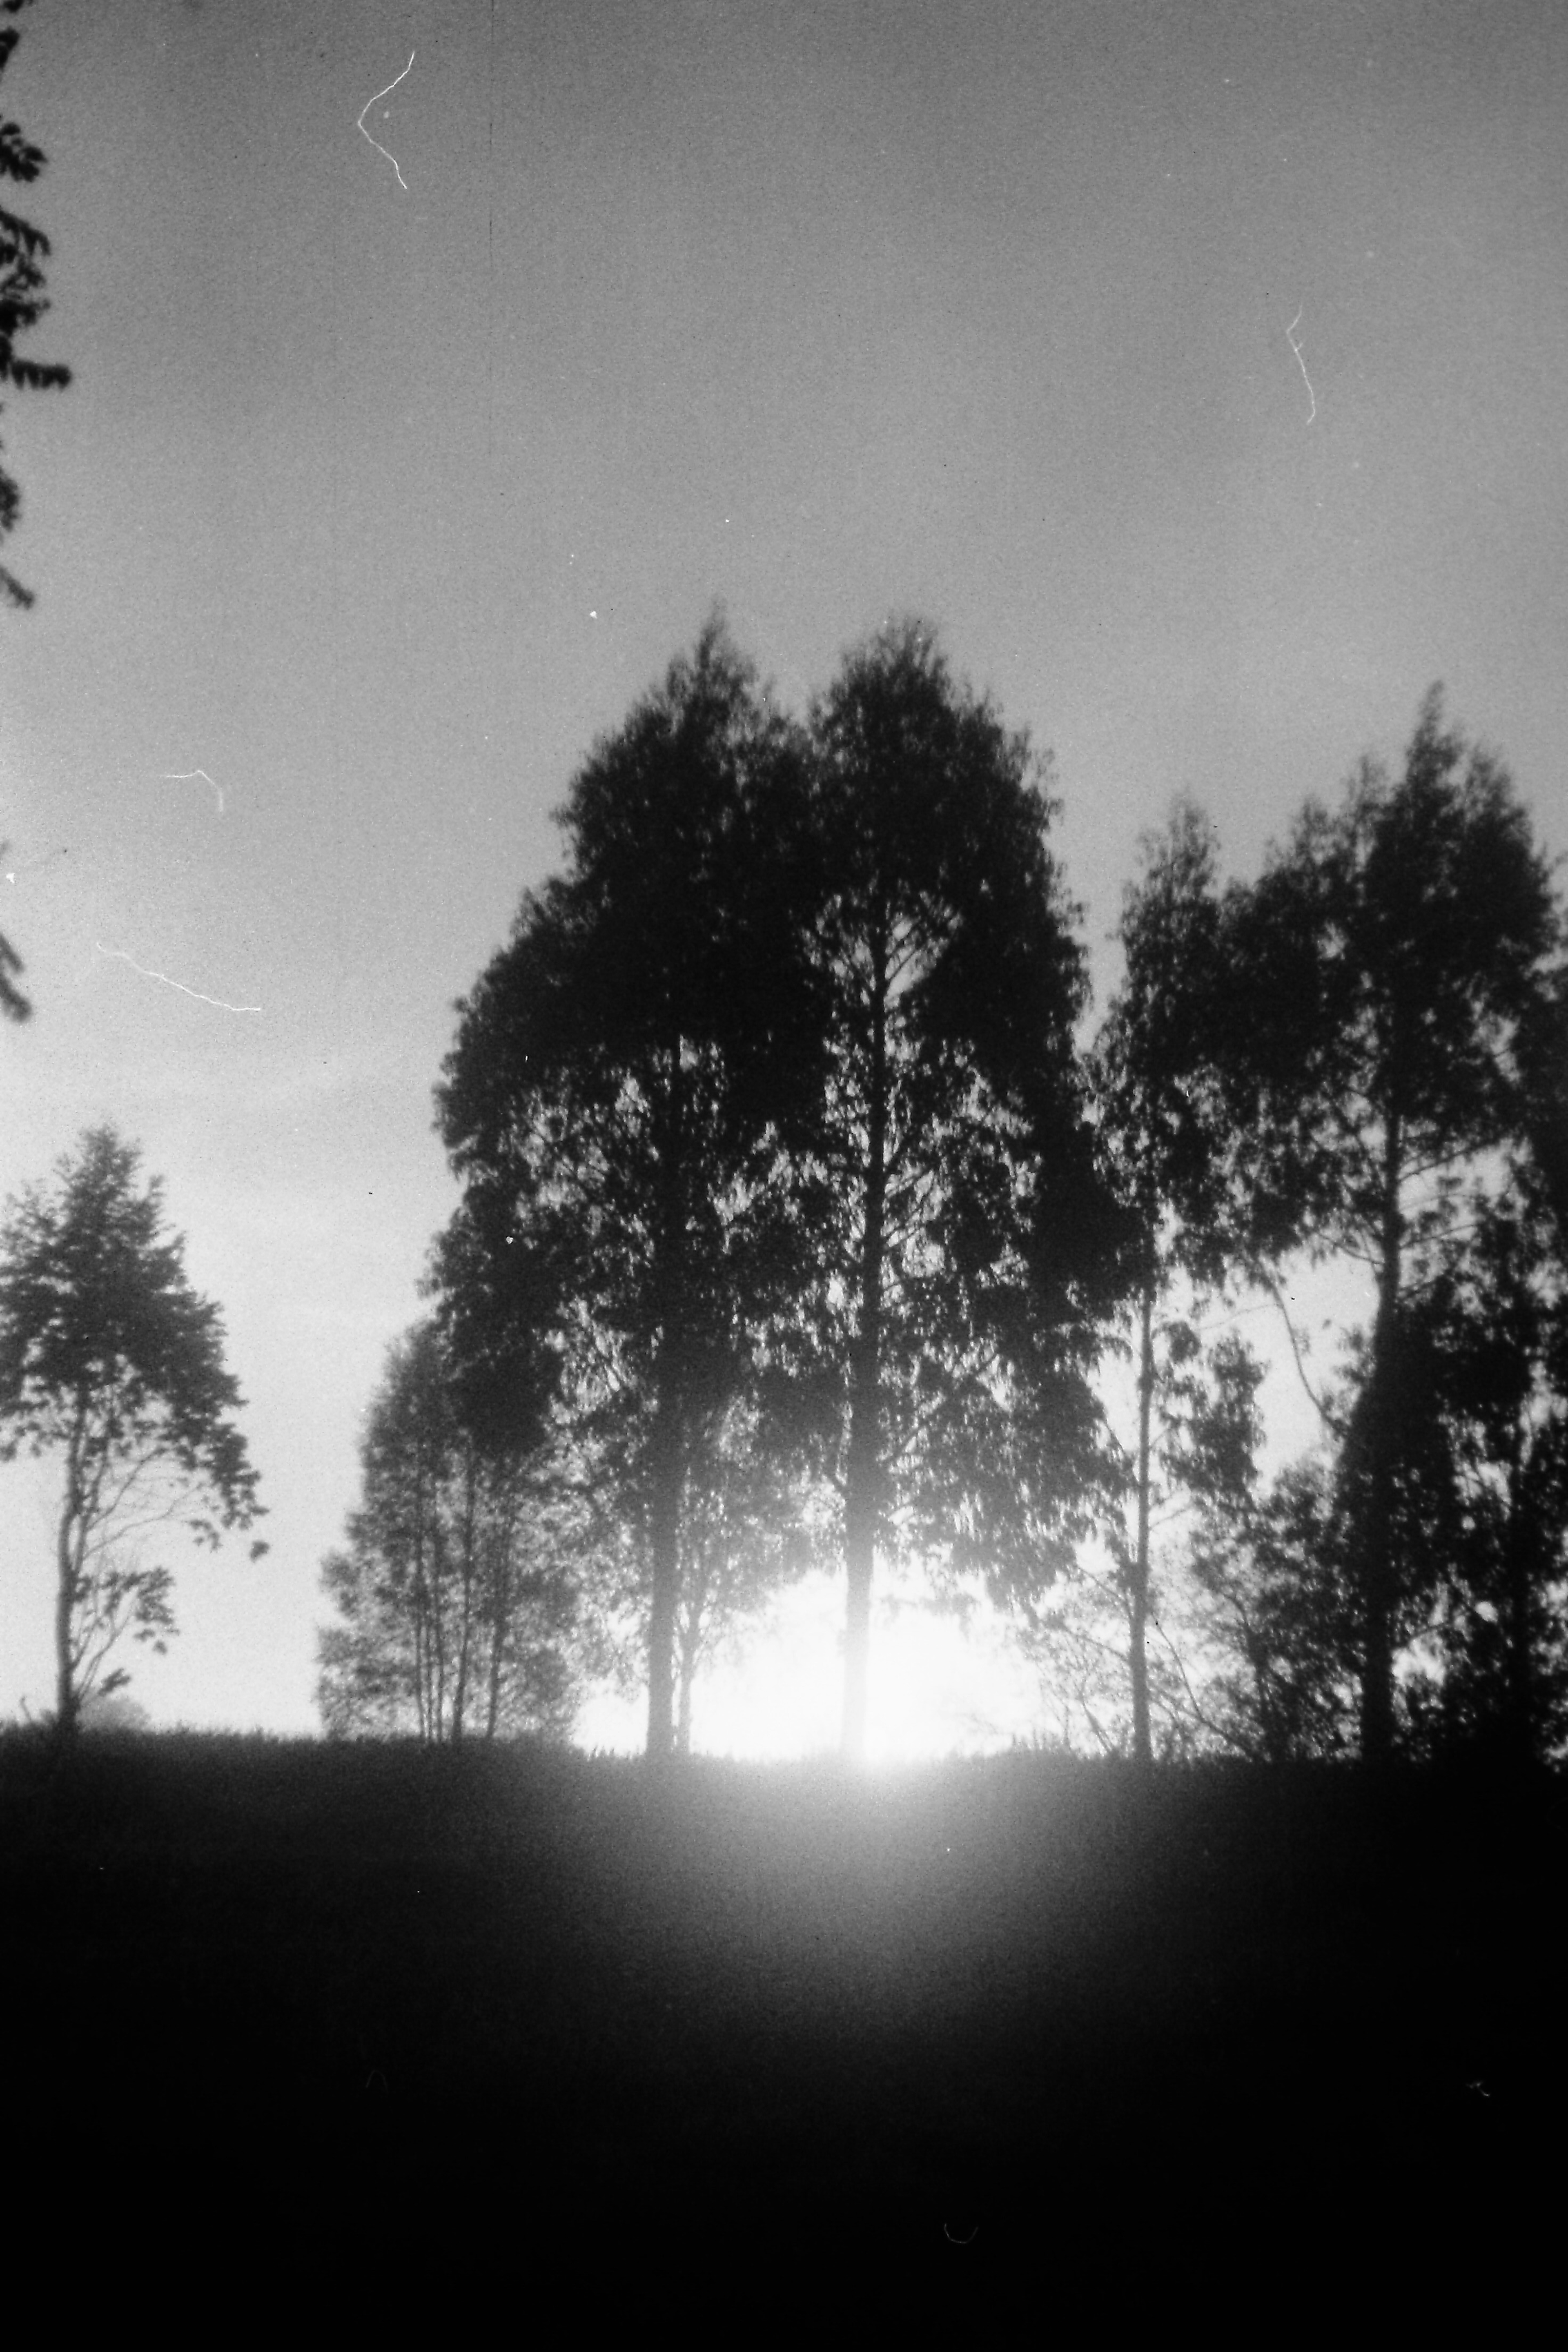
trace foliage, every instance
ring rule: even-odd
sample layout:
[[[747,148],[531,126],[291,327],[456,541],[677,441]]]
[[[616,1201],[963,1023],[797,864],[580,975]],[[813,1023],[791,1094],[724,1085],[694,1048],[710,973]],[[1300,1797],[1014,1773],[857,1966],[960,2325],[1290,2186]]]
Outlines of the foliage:
[[[0,381],[24,388],[60,388],[70,383],[70,370],[58,363],[42,364],[16,355],[15,338],[35,325],[47,310],[42,264],[50,251],[48,238],[34,225],[0,205]],[[28,184],[37,177],[46,159],[12,121],[0,121],[0,176]],[[27,1019],[33,1008],[15,983],[25,967],[10,941],[0,934],[0,1016],[16,1023]],[[9,470],[0,463],[0,541],[15,530],[20,515],[20,491]],[[0,600],[18,607],[31,606],[35,597],[5,567],[0,564]],[[21,36],[14,26],[0,28],[0,78],[4,73]],[[16,16],[31,0],[0,0],[0,15]]]
[[[1428,1643],[1436,1666],[1411,1693],[1419,1746],[1428,1750],[1484,1744],[1522,1759],[1561,1753],[1568,1739],[1568,1277],[1555,1222],[1533,1171],[1521,1167],[1506,1191],[1473,1199],[1467,1229],[1447,1240],[1411,1308],[1426,1361],[1429,1436],[1423,1466],[1436,1499],[1428,1516],[1443,1522]]]
[[[57,1526],[57,1722],[68,1734],[87,1697],[111,1693],[128,1679],[125,1669],[104,1672],[107,1657],[127,1634],[161,1651],[174,1630],[171,1571],[144,1562],[141,1545],[151,1528],[178,1519],[201,1545],[216,1549],[223,1528],[248,1527],[260,1511],[243,1436],[231,1418],[243,1400],[223,1364],[220,1310],[193,1292],[184,1270],[184,1241],[163,1231],[162,1184],[136,1189],[140,1154],[108,1126],[85,1132],[76,1152],[58,1161],[53,1188],[32,1186],[11,1203],[0,1240],[0,1455],[62,1454],[65,1490]]]
[[[571,1654],[575,1597],[558,1505],[526,1456],[489,1452],[460,1423],[441,1335],[426,1321],[394,1346],[362,1440],[362,1503],[349,1520],[347,1546],[324,1561],[321,1580],[342,1621],[320,1633],[318,1704],[329,1735],[413,1733],[430,1743],[541,1729],[564,1736],[574,1714],[577,1693]]]
[[[8,940],[0,933],[0,1017],[19,1024],[31,1018],[32,1003],[16,984],[25,968],[22,960]],[[0,858],[4,857],[9,844],[0,844]]]
[[[1337,1512],[1332,1466],[1310,1456],[1281,1472],[1263,1496],[1244,1509],[1205,1510],[1190,1538],[1189,1570],[1200,1599],[1198,1636],[1216,1661],[1203,1687],[1202,1714],[1221,1744],[1256,1760],[1276,1764],[1339,1757],[1352,1748],[1355,1734],[1353,1699],[1359,1661],[1342,1517]]]
[[[35,225],[0,206],[0,381],[26,389],[59,388],[70,383],[70,369],[59,363],[42,363],[16,355],[15,340],[36,325],[48,310],[43,267],[51,251],[48,238]],[[16,123],[0,121],[0,176],[27,184],[37,179],[46,162],[43,152],[27,140]],[[20,493],[13,476],[0,465],[0,541],[15,530],[20,515]],[[7,569],[0,565],[0,599],[20,607],[31,606],[35,597]],[[0,30],[0,75],[4,74],[21,36],[10,26]],[[0,0],[0,15],[16,16],[31,0]]]
[[[79,1729],[85,1734],[146,1734],[153,1729],[153,1718],[144,1706],[122,1689],[109,1693],[99,1690],[89,1697],[79,1712]]]

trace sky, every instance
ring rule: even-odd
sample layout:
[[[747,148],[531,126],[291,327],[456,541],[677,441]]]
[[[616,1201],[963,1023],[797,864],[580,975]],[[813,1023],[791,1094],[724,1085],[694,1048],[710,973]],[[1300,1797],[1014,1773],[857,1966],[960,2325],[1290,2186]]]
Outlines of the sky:
[[[0,1035],[0,1197],[46,1174],[88,1124],[108,1118],[144,1149],[199,1288],[221,1302],[272,1551],[251,1566],[242,1541],[179,1567],[180,1640],[134,1682],[154,1719],[310,1730],[320,1564],[356,1496],[359,1421],[457,1195],[431,1118],[455,1008],[560,853],[552,818],[578,764],[722,604],[734,635],[795,709],[890,612],[933,621],[954,666],[1054,758],[1061,856],[1103,1001],[1116,976],[1110,933],[1142,834],[1190,793],[1217,823],[1226,870],[1249,875],[1309,793],[1332,797],[1363,751],[1396,760],[1426,687],[1508,763],[1548,849],[1568,850],[1568,16],[1554,0],[38,0],[2,90],[49,168],[11,200],[50,235],[52,312],[21,349],[74,369],[68,392],[14,395],[0,427],[25,507],[5,557],[38,601],[0,616],[0,925],[25,959],[36,1018]],[[50,1696],[49,1466],[0,1473],[0,1717]],[[872,1703],[894,1722],[1026,1724],[1032,1699],[909,1627],[884,1639]],[[773,1661],[805,1748],[831,1739],[832,1617]],[[732,1677],[698,1700],[699,1743],[743,1744],[759,1685]]]

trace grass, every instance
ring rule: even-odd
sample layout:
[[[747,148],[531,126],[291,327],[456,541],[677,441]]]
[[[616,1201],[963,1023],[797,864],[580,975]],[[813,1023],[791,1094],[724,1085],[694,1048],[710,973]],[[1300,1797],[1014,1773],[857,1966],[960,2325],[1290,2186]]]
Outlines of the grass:
[[[192,2198],[220,2176],[319,2219],[363,2199],[367,2211],[553,2217],[623,2235],[640,2221],[816,2244],[836,2229],[863,2243],[931,2244],[984,2222],[987,2245],[1053,2242],[1069,2265],[1106,2234],[1139,2247],[1312,2210],[1336,2231],[1398,2199],[1429,2216],[1507,2206],[1545,2181],[1538,2153],[1565,2110],[1558,1919],[1568,1842],[1563,1784],[1399,1775],[1378,1790],[1330,1769],[1277,1775],[1220,1766],[1137,1777],[1115,1767],[1019,1754],[880,1774],[695,1760],[656,1777],[635,1762],[542,1748],[443,1751],[175,1734],[92,1739],[62,1763],[36,1740],[0,1740],[0,1863],[13,2126],[131,2177],[159,2172]]]

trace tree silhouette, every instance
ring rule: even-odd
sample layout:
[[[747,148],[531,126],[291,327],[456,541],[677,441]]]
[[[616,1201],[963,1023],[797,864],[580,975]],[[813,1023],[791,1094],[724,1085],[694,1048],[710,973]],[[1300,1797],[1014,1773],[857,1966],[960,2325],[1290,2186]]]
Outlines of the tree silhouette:
[[[558,1501],[526,1454],[487,1451],[460,1422],[442,1334],[427,1320],[394,1345],[361,1442],[362,1500],[349,1520],[347,1545],[323,1562],[322,1583],[341,1619],[320,1633],[318,1705],[329,1734],[412,1732],[431,1744],[521,1730],[569,1729],[577,1693],[570,1652],[575,1612],[573,1565]]]
[[[950,1578],[979,1569],[999,1599],[1048,1580],[1058,1555],[1050,1547],[1089,1486],[1098,1414],[1086,1376],[1114,1278],[1113,1213],[1096,1168],[1072,1032],[1087,990],[1070,907],[1045,841],[1051,812],[1026,738],[1006,733],[992,709],[953,680],[928,629],[897,624],[849,655],[813,716],[820,901],[812,929],[828,1059],[810,1159],[822,1180],[808,1229],[816,1253],[816,1282],[798,1330],[800,1389],[815,1402],[818,1457],[840,1499],[847,1601],[843,1750],[853,1759],[864,1752],[872,1589],[878,1549],[905,1549]]]
[[[710,1437],[751,1381],[758,1335],[771,1306],[790,1294],[801,1212],[779,1181],[781,1146],[810,1097],[819,1045],[790,872],[799,857],[801,749],[716,620],[695,648],[588,758],[559,817],[569,843],[568,871],[525,898],[510,940],[466,1000],[437,1098],[441,1129],[465,1198],[437,1254],[436,1281],[475,1410],[562,1414],[572,1443],[591,1448],[624,1527],[639,1530],[647,1617],[649,1755],[667,1755],[674,1739],[673,1678],[684,1521]]]
[[[1145,837],[1142,877],[1126,891],[1119,934],[1126,959],[1125,977],[1096,1040],[1091,1064],[1097,1108],[1117,1187],[1131,1216],[1138,1436],[1125,1481],[1132,1496],[1133,1538],[1127,1541],[1119,1495],[1110,1530],[1120,1608],[1125,1621],[1134,1758],[1146,1765],[1152,1756],[1147,1634],[1151,1603],[1151,1527],[1156,1509],[1170,1503],[1179,1475],[1183,1435],[1198,1400],[1192,1382],[1200,1344],[1193,1322],[1168,1306],[1176,1283],[1217,1286],[1243,1254],[1227,1174],[1229,1136],[1223,1087],[1226,1039],[1235,1000],[1226,953],[1226,904],[1217,887],[1213,831],[1199,810],[1178,804],[1164,833]]]
[[[1562,930],[1547,868],[1501,763],[1444,727],[1438,688],[1426,697],[1398,781],[1364,761],[1334,813],[1310,803],[1253,889],[1232,941],[1234,986],[1247,1013],[1232,1105],[1247,1164],[1255,1215],[1279,1236],[1300,1237],[1320,1255],[1341,1252],[1370,1269],[1377,1305],[1341,1465],[1361,1638],[1361,1744],[1368,1760],[1385,1759],[1394,1739],[1394,1628],[1411,1581],[1430,1572],[1419,1547],[1400,1545],[1397,1482],[1402,1407],[1400,1353],[1409,1257],[1446,1228],[1462,1168],[1524,1130],[1530,1104],[1519,1048],[1544,1022]]]
[[[184,1272],[184,1241],[163,1232],[161,1183],[137,1190],[138,1151],[107,1126],[85,1133],[76,1153],[58,1161],[53,1188],[30,1187],[10,1205],[0,1244],[0,1458],[57,1451],[64,1456],[64,1490],[56,1529],[57,1726],[64,1738],[73,1733],[85,1697],[113,1693],[129,1678],[123,1669],[103,1672],[108,1656],[126,1633],[162,1650],[174,1629],[169,1570],[142,1564],[140,1546],[151,1529],[178,1519],[201,1544],[216,1549],[223,1528],[248,1527],[260,1513],[244,1439],[231,1417],[243,1400],[223,1364],[220,1310],[194,1293]]]

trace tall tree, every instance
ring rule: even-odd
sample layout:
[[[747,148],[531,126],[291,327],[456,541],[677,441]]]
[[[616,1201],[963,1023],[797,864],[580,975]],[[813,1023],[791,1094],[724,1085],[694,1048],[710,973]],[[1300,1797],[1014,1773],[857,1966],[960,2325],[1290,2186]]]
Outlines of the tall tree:
[[[1126,891],[1120,931],[1126,974],[1099,1034],[1091,1061],[1098,1113],[1118,1188],[1131,1217],[1136,1434],[1127,1468],[1133,1522],[1130,1539],[1117,1510],[1110,1533],[1126,1638],[1134,1759],[1146,1765],[1152,1756],[1148,1654],[1152,1526],[1157,1511],[1170,1504],[1193,1399],[1192,1376],[1200,1341],[1189,1317],[1171,1311],[1177,1283],[1212,1288],[1223,1282],[1243,1253],[1229,1184],[1223,1076],[1234,999],[1226,950],[1227,903],[1217,885],[1213,829],[1195,806],[1179,803],[1164,833],[1144,838],[1142,877]]]
[[[820,1456],[840,1499],[847,1601],[843,1748],[854,1759],[864,1751],[873,1583],[878,1553],[902,1548],[949,1574],[981,1566],[1002,1596],[1050,1575],[1049,1537],[1087,1491],[1098,1417],[1087,1378],[1112,1278],[1114,1214],[1100,1181],[1073,1036],[1087,989],[1072,908],[1045,842],[1052,810],[1025,735],[1007,733],[992,708],[953,679],[929,630],[893,625],[850,655],[812,714],[821,899],[813,930],[828,1059],[812,1157],[823,1181],[811,1230],[818,1248],[816,1291],[802,1327],[800,1371],[816,1401]]]
[[[574,1710],[574,1560],[560,1500],[526,1454],[486,1449],[462,1423],[441,1333],[427,1320],[394,1345],[362,1439],[362,1501],[349,1520],[347,1544],[323,1562],[323,1585],[340,1617],[321,1633],[318,1702],[329,1733],[409,1731],[432,1744],[526,1729],[565,1730]]]
[[[126,1633],[161,1648],[174,1628],[167,1567],[142,1565],[141,1547],[151,1529],[176,1520],[204,1546],[216,1547],[222,1529],[248,1527],[258,1515],[257,1478],[234,1417],[243,1400],[223,1364],[220,1310],[192,1289],[184,1270],[184,1240],[164,1231],[160,1181],[138,1190],[139,1152],[106,1126],[90,1131],[58,1164],[53,1187],[32,1186],[10,1204],[0,1244],[0,1455],[61,1454],[65,1485],[56,1528],[57,1727],[69,1737],[86,1696],[110,1694],[128,1679],[123,1668],[104,1672],[107,1657]]]
[[[649,1755],[670,1752],[683,1526],[708,1433],[747,1384],[761,1321],[789,1287],[801,1206],[779,1181],[782,1146],[811,1097],[820,1039],[791,877],[801,859],[802,760],[798,740],[715,620],[616,734],[596,745],[558,816],[568,839],[567,872],[524,899],[510,939],[465,1002],[438,1096],[439,1124],[465,1198],[437,1253],[436,1275],[458,1357],[476,1392],[526,1397],[536,1411],[541,1380],[624,1499],[623,1519],[645,1526]]]
[[[1518,1048],[1542,1024],[1562,934],[1548,869],[1502,764],[1444,726],[1438,689],[1426,697],[1398,780],[1364,761],[1335,812],[1310,803],[1255,887],[1233,950],[1236,992],[1248,1009],[1244,1078],[1233,1100],[1258,1204],[1321,1255],[1342,1254],[1369,1268],[1377,1296],[1363,1383],[1341,1465],[1351,1517],[1350,1562],[1361,1622],[1361,1748],[1374,1763],[1390,1754],[1394,1736],[1394,1630],[1409,1580],[1426,1571],[1417,1552],[1398,1544],[1397,1468],[1401,1412],[1400,1349],[1410,1255],[1443,1229],[1464,1166],[1521,1131],[1529,1108]]]

